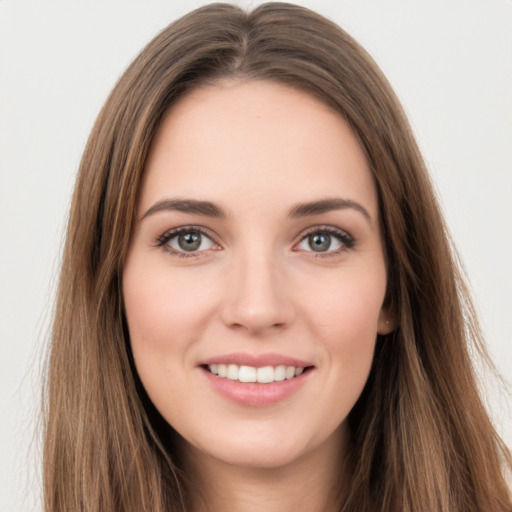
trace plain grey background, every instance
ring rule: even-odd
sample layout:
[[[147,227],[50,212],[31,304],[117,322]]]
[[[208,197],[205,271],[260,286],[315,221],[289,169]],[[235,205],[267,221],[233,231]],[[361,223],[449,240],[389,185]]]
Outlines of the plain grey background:
[[[0,512],[40,511],[38,416],[41,361],[45,346],[66,216],[74,179],[83,147],[98,111],[119,75],[145,44],[173,19],[206,2],[178,0],[52,0],[0,0],[0,437]],[[512,352],[510,338],[512,330],[512,206],[512,0],[386,0],[297,0],[336,21],[368,49],[390,79],[411,120],[432,175],[451,230],[467,270],[494,362],[508,381],[512,381]],[[488,385],[490,404],[498,431],[512,444],[512,428],[509,401],[496,385]],[[241,1],[232,2],[247,8],[262,2]]]

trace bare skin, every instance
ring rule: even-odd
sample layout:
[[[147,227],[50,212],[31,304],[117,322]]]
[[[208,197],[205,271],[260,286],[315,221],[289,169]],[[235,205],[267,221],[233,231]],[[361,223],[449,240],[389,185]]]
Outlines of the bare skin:
[[[274,512],[289,511],[334,512],[340,509],[336,504],[340,485],[339,471],[343,463],[342,458],[343,448],[339,446],[339,451],[333,451],[327,445],[324,451],[315,452],[314,457],[321,459],[317,462],[310,457],[305,457],[288,466],[271,469],[257,469],[226,466],[219,472],[219,460],[210,460],[202,453],[196,453],[195,466],[188,468],[197,489],[204,490],[193,494],[192,503],[194,512],[209,512],[225,510],[227,503],[230,510],[249,512]],[[314,472],[311,468],[320,468]]]
[[[269,82],[228,82],[192,91],[169,110],[153,142],[142,185],[137,223],[123,275],[123,289],[132,349],[137,370],[148,395],[165,420],[180,434],[182,455],[196,495],[191,497],[195,511],[221,512],[286,511],[331,512],[336,491],[343,486],[343,465],[348,441],[346,418],[364,388],[371,367],[377,332],[388,333],[394,325],[383,305],[387,276],[379,226],[377,192],[363,152],[347,124],[320,101],[302,92]]]

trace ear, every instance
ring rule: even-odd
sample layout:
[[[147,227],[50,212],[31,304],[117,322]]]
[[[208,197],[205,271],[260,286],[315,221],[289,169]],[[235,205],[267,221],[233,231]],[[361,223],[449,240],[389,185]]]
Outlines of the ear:
[[[396,326],[396,320],[394,315],[387,309],[383,308],[379,314],[379,317],[377,327],[377,333],[381,335],[386,335],[390,333],[395,330]]]

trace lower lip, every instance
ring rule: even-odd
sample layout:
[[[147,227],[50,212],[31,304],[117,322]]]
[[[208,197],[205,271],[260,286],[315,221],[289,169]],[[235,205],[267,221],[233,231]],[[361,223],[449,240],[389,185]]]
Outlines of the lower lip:
[[[286,380],[270,383],[243,383],[239,381],[232,380],[211,374],[208,370],[201,368],[201,370],[214,390],[227,399],[240,405],[250,407],[263,407],[276,404],[284,400],[299,390],[305,383],[312,372],[311,367],[299,376]]]

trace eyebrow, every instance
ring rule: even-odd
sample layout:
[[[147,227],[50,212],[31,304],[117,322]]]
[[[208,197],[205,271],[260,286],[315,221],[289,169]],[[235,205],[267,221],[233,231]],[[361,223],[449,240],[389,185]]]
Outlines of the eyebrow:
[[[142,220],[158,212],[165,211],[177,211],[191,214],[200,215],[217,218],[226,218],[227,214],[222,208],[209,201],[174,198],[167,198],[157,202],[148,209],[139,220]],[[289,210],[288,215],[291,218],[301,218],[325,213],[336,210],[349,209],[355,210],[363,215],[367,220],[371,222],[371,217],[367,210],[360,204],[353,200],[340,198],[328,198],[309,202],[300,203],[294,206]]]
[[[363,215],[370,223],[372,219],[368,211],[360,204],[350,199],[334,198],[327,198],[321,200],[302,203],[294,206],[289,212],[289,217],[294,218],[299,218],[326,213],[334,210],[351,209],[355,210]]]
[[[164,199],[156,203],[147,210],[143,215],[140,220],[142,220],[149,216],[161,211],[177,211],[186,213],[218,218],[226,218],[226,213],[212,202],[188,199],[181,199]]]

